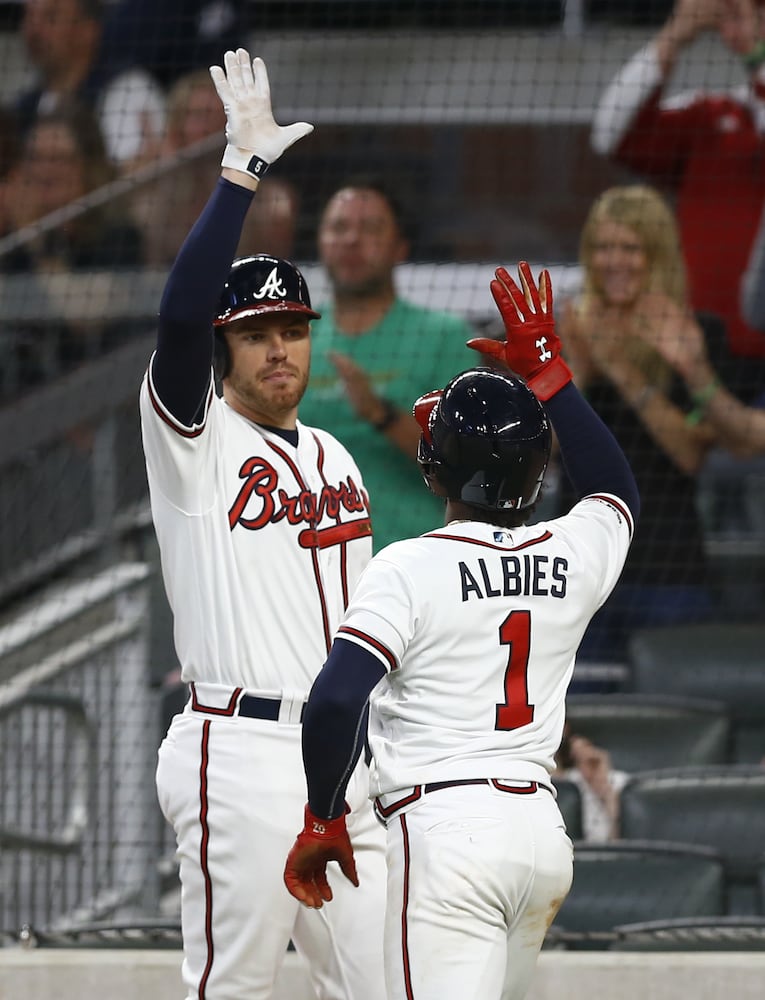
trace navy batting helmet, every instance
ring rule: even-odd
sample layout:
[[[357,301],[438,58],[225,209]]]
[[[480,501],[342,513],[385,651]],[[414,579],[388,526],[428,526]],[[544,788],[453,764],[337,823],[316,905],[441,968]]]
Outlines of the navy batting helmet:
[[[427,394],[416,401],[413,412],[422,429],[417,457],[426,485],[437,495],[487,510],[523,510],[536,501],[547,466],[551,447],[551,429],[542,406],[522,379],[490,368],[475,368],[457,375],[443,390]]]
[[[215,327],[216,369],[219,377],[223,378],[228,373],[229,363],[228,350],[222,333],[217,329],[229,323],[259,314],[271,312],[301,313],[309,318],[318,319],[321,314],[312,309],[310,297],[304,277],[296,266],[289,261],[264,254],[239,258],[234,261],[223,289],[213,322]]]

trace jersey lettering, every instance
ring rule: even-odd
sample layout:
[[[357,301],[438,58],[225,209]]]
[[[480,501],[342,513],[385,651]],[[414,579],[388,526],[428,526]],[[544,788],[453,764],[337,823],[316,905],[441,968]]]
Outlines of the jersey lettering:
[[[566,594],[568,563],[564,557],[555,557],[551,560],[548,555],[525,553],[521,556],[515,555],[500,556],[500,573],[494,562],[488,563],[484,558],[478,558],[475,572],[463,561],[458,562],[462,600],[466,602],[471,596],[481,599],[488,597],[546,597],[564,598]]]
[[[530,724],[534,717],[534,707],[528,703],[528,665],[530,649],[531,614],[526,610],[517,610],[510,613],[500,626],[499,633],[500,644],[509,646],[508,661],[504,676],[505,703],[496,705],[496,715],[495,728],[499,730],[512,730]]]
[[[291,496],[283,489],[277,489],[278,474],[275,468],[262,457],[248,458],[240,468],[239,477],[245,480],[229,512],[229,523],[232,530],[238,525],[250,530],[258,530],[269,523],[273,524],[285,519],[292,525],[306,524],[314,527],[326,516],[333,519],[338,517],[341,509],[351,513],[365,512],[364,501],[358,488],[351,477],[337,486],[325,485],[318,496],[310,490],[303,490]]]
[[[270,298],[274,298],[285,299],[287,292],[278,275],[277,267],[275,266],[259,290],[253,293],[253,298],[257,299]]]

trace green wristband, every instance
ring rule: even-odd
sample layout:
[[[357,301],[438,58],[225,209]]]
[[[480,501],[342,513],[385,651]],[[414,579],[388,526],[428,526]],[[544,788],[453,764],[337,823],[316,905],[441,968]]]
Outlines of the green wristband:
[[[691,398],[694,404],[696,410],[703,412],[721,387],[720,381],[716,378],[712,378],[714,379],[701,389],[691,392]]]

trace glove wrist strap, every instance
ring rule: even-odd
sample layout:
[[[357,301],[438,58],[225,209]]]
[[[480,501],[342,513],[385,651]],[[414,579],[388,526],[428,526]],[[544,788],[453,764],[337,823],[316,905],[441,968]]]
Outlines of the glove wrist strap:
[[[345,814],[348,808],[338,817],[334,819],[325,819],[318,817],[313,813],[308,804],[306,804],[304,814],[304,820],[305,830],[312,836],[321,840],[327,840],[342,835],[346,829]]]
[[[221,164],[224,167],[241,171],[256,179],[261,179],[266,173],[270,164],[249,150],[242,149],[228,144],[225,149]]]
[[[527,384],[541,402],[547,401],[572,379],[572,373],[565,361],[558,355],[541,370],[527,379]]]

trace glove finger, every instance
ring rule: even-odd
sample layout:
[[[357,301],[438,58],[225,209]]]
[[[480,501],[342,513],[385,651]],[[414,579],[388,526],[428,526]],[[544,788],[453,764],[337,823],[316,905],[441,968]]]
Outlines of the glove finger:
[[[233,51],[230,50],[225,53],[224,60],[227,78],[235,101],[239,102],[243,96],[243,84],[238,52],[241,50]]]
[[[263,100],[267,100],[270,106],[271,97],[270,94],[270,85],[266,66],[262,58],[256,56],[252,62],[252,72],[255,91],[258,97]]]
[[[314,886],[321,900],[328,902],[332,900],[333,896],[332,890],[328,882],[326,872],[326,867],[322,865],[322,868],[315,871],[313,880]]]
[[[241,77],[242,83],[245,93],[252,93],[255,89],[252,63],[248,51],[242,48],[237,50],[237,60]]]
[[[538,314],[542,312],[541,304],[539,294],[530,267],[526,261],[521,261],[518,268],[526,303],[533,308],[534,313]]]
[[[541,273],[540,278],[540,298],[543,311],[549,315],[553,315],[553,296],[551,278],[548,270],[544,269]]]
[[[466,342],[466,346],[487,355],[503,360],[505,351],[504,345],[498,341],[488,338],[472,338]]]
[[[525,294],[518,286],[514,280],[504,268],[498,268],[496,272],[497,277],[495,280],[502,284],[505,290],[506,295],[510,297],[515,307],[519,319],[528,318],[530,314],[528,303]]]
[[[297,141],[303,137],[311,133],[314,129],[314,125],[304,122],[299,122],[288,126],[280,127],[281,136],[285,143],[284,149],[288,148]]]
[[[224,106],[230,105],[233,99],[232,91],[225,74],[224,70],[218,65],[209,67],[210,75],[219,97]]]
[[[317,902],[313,885],[309,882],[306,882],[288,863],[284,873],[284,883],[291,895],[299,901],[307,906],[315,907]]]
[[[342,857],[338,859],[341,870],[343,874],[355,887],[359,887],[359,882],[354,858],[351,856],[349,857]]]
[[[495,279],[489,284],[493,297],[506,325],[516,328],[523,322],[524,316],[529,313],[523,294],[511,278],[507,274],[507,282]]]

